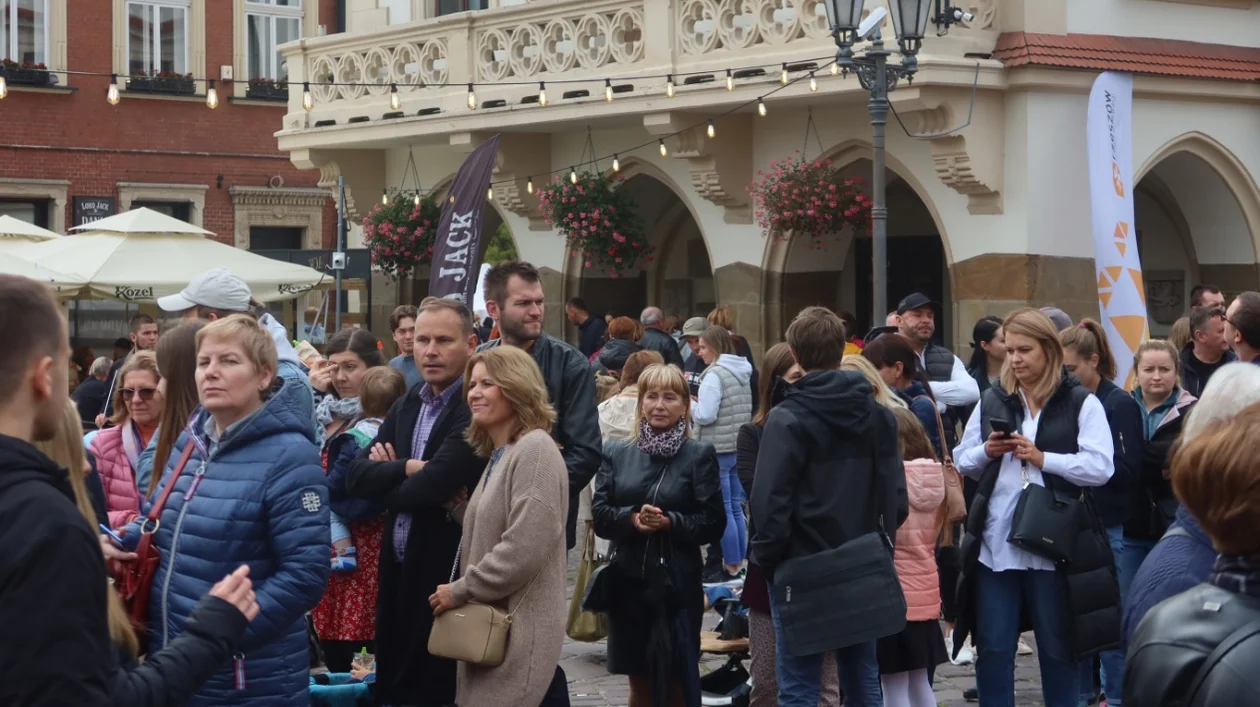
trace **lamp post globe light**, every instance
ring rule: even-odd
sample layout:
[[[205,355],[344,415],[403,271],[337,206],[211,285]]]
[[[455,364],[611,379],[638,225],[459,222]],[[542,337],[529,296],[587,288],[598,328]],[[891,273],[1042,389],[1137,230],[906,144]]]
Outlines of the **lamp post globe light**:
[[[887,312],[887,225],[885,131],[889,109],[889,94],[903,77],[910,81],[917,70],[916,55],[920,48],[934,4],[938,6],[936,16],[941,16],[940,0],[886,0],[902,59],[900,64],[889,64],[890,51],[885,49],[879,26],[882,22],[882,17],[860,37],[865,0],[824,0],[825,12],[838,48],[836,63],[846,74],[852,71],[870,94],[868,106],[872,128],[872,264],[873,304],[872,323],[882,322]],[[872,42],[862,55],[855,55],[854,44],[868,37]]]

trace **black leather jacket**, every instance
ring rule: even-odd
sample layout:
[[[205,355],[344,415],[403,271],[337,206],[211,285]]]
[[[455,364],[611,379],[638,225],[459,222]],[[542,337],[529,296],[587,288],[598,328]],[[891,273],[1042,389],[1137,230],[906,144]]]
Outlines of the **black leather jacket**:
[[[1260,704],[1260,684],[1253,673],[1260,664],[1260,633],[1254,634],[1235,645],[1208,673],[1206,678],[1188,702],[1188,693],[1198,671],[1212,651],[1238,629],[1260,619],[1260,598],[1231,592],[1215,585],[1204,583],[1158,605],[1142,620],[1131,641],[1127,657],[1124,690],[1125,702],[1144,707],[1210,707]]]
[[[613,542],[618,568],[637,576],[644,565],[659,560],[664,552],[676,571],[689,580],[688,586],[700,586],[702,569],[700,546],[718,542],[724,532],[726,520],[716,454],[710,443],[687,439],[672,458],[653,457],[643,452],[630,440],[611,441],[604,445],[603,463],[596,480],[592,509],[596,534]],[[632,527],[631,514],[638,511],[646,503],[662,509],[670,519],[671,527],[668,531],[642,535]],[[659,541],[663,537],[668,538],[668,547]]]
[[[568,471],[570,500],[566,528],[567,548],[571,549],[575,544],[575,530],[580,494],[600,468],[601,450],[601,435],[599,426],[594,375],[590,363],[578,350],[544,333],[536,340],[530,353],[542,372],[551,403],[558,415],[551,434],[560,447]],[[500,345],[502,339],[496,339],[479,347],[478,351],[486,350]]]

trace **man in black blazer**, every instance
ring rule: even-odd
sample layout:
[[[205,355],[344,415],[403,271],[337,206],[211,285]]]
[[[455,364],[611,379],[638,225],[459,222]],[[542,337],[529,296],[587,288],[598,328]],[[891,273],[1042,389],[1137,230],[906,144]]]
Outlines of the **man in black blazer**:
[[[463,439],[471,416],[464,397],[462,376],[478,340],[469,310],[457,301],[428,298],[421,304],[416,322],[414,356],[424,380],[396,402],[384,420],[372,445],[350,467],[347,478],[348,494],[362,499],[386,499],[390,517],[381,547],[376,626],[377,704],[421,707],[452,704],[455,700],[456,663],[426,652],[434,617],[425,599],[440,585],[450,581],[462,530],[449,513],[465,500],[486,466]]]

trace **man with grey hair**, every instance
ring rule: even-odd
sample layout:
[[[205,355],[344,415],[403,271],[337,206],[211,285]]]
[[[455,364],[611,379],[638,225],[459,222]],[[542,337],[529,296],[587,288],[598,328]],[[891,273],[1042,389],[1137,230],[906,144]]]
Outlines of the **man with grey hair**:
[[[87,378],[76,387],[72,394],[71,398],[75,403],[85,430],[96,429],[95,418],[98,412],[104,407],[109,388],[107,380],[111,369],[111,360],[106,357],[99,357],[94,360],[89,369]]]
[[[1206,581],[1212,572],[1217,553],[1197,519],[1178,503],[1175,521],[1146,557],[1130,584],[1129,593],[1124,602],[1123,633],[1127,642],[1147,612],[1160,602]],[[1226,365],[1217,370],[1203,390],[1203,395],[1193,407],[1183,425],[1182,442],[1190,440],[1229,421],[1243,410],[1260,402],[1260,369],[1253,365],[1235,362]]]
[[[664,315],[661,309],[650,305],[641,312],[640,319],[643,329],[643,335],[638,343],[642,348],[655,351],[661,354],[666,364],[672,364],[682,369],[684,364],[680,349],[671,335],[663,330],[661,325],[664,319]]]
[[[1072,318],[1059,308],[1051,306],[1040,308],[1041,313],[1045,314],[1052,322],[1058,331],[1070,328],[1073,324]]]

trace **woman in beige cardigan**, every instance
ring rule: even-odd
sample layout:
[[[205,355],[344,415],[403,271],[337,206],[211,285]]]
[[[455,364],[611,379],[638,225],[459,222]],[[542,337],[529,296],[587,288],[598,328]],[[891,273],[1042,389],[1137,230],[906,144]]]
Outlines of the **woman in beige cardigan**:
[[[436,616],[472,601],[499,606],[511,615],[505,661],[495,668],[459,663],[456,701],[462,707],[495,707],[506,705],[549,707],[568,704],[566,676],[558,666],[564,634],[567,608],[565,600],[565,528],[568,495],[566,467],[550,432],[554,418],[541,373],[531,357],[521,349],[504,346],[475,354],[467,365],[464,386],[472,418],[465,436],[473,448],[491,461],[464,508],[456,510],[456,517],[462,516],[461,579],[439,586],[429,600]]]

